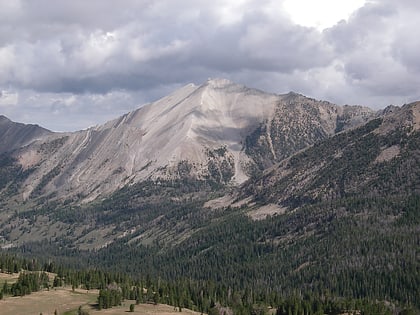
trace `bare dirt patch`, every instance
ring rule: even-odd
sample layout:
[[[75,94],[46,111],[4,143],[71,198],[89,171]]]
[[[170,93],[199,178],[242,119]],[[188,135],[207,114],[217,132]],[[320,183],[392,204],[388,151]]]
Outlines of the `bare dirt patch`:
[[[274,204],[270,204],[263,206],[249,212],[247,214],[251,219],[255,221],[259,220],[263,220],[267,218],[268,215],[272,216],[278,214],[283,214],[286,212],[287,208]]]
[[[414,106],[413,107],[414,124],[414,128],[415,130],[419,130],[420,128],[420,102],[416,102]]]
[[[254,205],[255,203],[252,198],[253,197],[247,197],[247,198],[239,200],[235,202],[230,206],[233,208],[239,208],[243,206],[247,206],[250,207]]]
[[[395,157],[400,154],[400,146],[398,145],[394,145],[392,146],[382,150],[375,160],[375,163],[381,163],[387,161],[389,161]]]
[[[236,197],[231,195],[227,195],[225,196],[207,201],[204,205],[205,208],[208,208],[214,210],[221,209],[225,208],[229,206],[233,208],[239,208],[246,205],[247,206],[253,206],[254,204],[252,201],[252,197],[248,197],[244,199],[239,200],[235,200]]]
[[[21,164],[23,168],[23,169],[27,169],[35,165],[40,162],[41,158],[40,154],[36,152],[36,151],[32,149],[25,152],[21,155],[18,157],[20,165]]]
[[[82,237],[78,239],[77,244],[80,249],[85,250],[94,250],[102,248],[113,242],[115,237],[112,233],[115,227],[112,225],[104,228],[95,229]]]
[[[224,208],[230,205],[233,201],[233,197],[229,195],[227,195],[225,196],[207,201],[204,205],[205,208],[209,208],[214,210]]]

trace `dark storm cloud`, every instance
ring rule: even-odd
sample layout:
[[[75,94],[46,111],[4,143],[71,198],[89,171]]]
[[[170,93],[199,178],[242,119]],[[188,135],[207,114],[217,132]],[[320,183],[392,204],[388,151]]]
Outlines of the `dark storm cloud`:
[[[209,77],[225,77],[251,86],[278,93],[292,90],[318,98],[340,103],[357,103],[380,107],[392,103],[400,103],[420,97],[420,41],[416,33],[420,8],[418,1],[370,1],[350,18],[322,32],[314,28],[295,25],[281,8],[281,1],[269,0],[261,1],[185,0],[181,1],[161,0],[88,1],[0,0],[0,92],[0,110],[16,119],[32,122],[24,117],[39,117],[38,123],[58,129],[68,129],[70,117],[75,121],[73,129],[86,127],[137,107],[147,101],[152,101],[189,82],[201,83]],[[84,118],[86,113],[90,113],[90,119]]]
[[[315,30],[293,25],[288,20],[268,15],[253,4],[247,8],[236,22],[224,24],[217,9],[217,4],[210,5],[205,1],[185,1],[181,2],[165,1],[158,2],[148,1],[119,2],[122,6],[110,1],[81,1],[61,2],[39,1],[21,1],[19,9],[15,7],[16,17],[2,24],[3,35],[13,23],[16,29],[13,39],[3,40],[6,48],[12,49],[14,61],[12,74],[1,81],[23,88],[46,92],[92,92],[101,93],[114,89],[136,90],[166,83],[184,82],[193,79],[207,78],[210,74],[220,72],[230,73],[246,69],[285,72],[325,65],[331,60],[331,52],[322,40],[321,34]]]

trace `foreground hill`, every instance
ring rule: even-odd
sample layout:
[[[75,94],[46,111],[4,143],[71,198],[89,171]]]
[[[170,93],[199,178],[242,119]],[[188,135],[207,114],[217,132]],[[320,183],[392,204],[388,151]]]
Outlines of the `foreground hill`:
[[[90,314],[103,315],[124,315],[128,313],[130,304],[134,304],[137,302],[130,300],[124,301],[121,306],[115,307],[111,309],[97,310],[96,306],[98,294],[97,290],[76,290],[74,293],[70,287],[68,288],[60,288],[48,291],[37,292],[23,297],[9,297],[0,302],[2,314],[26,314],[24,315],[54,314],[55,310],[59,314],[77,314],[79,306]],[[188,315],[197,315],[202,314],[184,308],[181,312],[172,306],[161,304],[157,305],[149,304],[140,304],[135,306],[134,311],[129,314],[152,314],[169,315],[173,314]]]

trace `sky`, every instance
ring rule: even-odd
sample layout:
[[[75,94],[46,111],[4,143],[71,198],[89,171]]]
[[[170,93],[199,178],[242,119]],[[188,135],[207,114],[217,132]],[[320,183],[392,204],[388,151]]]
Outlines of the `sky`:
[[[420,99],[420,37],[417,33],[420,28],[420,1],[416,0],[198,0],[56,0],[0,0],[0,114],[19,122],[38,124],[54,131],[74,131],[103,123],[158,99],[189,83],[202,84],[209,78],[223,78],[272,93],[282,94],[292,91],[321,100],[326,100],[340,105],[357,104],[379,109],[391,104],[399,105]]]

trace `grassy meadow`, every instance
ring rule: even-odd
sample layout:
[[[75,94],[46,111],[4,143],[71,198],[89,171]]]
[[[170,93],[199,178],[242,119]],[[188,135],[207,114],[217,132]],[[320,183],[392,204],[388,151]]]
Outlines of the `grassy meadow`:
[[[55,310],[59,315],[77,315],[79,306],[93,315],[128,315],[131,304],[135,304],[135,301],[126,300],[120,306],[109,309],[104,309],[100,311],[95,308],[98,295],[98,290],[91,290],[89,291],[78,289],[74,291],[69,287],[63,288],[55,288],[32,293],[32,294],[21,297],[14,297],[8,296],[0,301],[0,315],[14,314],[37,315],[54,315]],[[180,312],[172,306],[161,304],[156,305],[150,304],[135,305],[134,311],[130,314],[156,314],[169,315],[173,314],[184,315],[188,315],[201,314],[185,309]],[[6,281],[10,284],[17,280],[19,274],[6,274],[0,273],[0,286]]]

